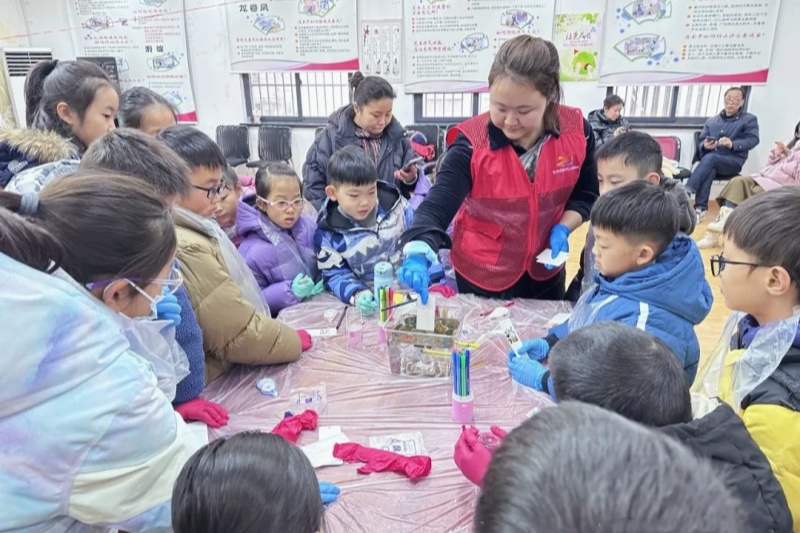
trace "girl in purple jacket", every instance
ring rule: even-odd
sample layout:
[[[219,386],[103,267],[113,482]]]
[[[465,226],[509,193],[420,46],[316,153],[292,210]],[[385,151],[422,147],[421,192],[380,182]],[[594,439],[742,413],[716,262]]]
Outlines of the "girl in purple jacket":
[[[314,219],[303,211],[304,203],[300,180],[292,167],[284,163],[273,163],[259,170],[256,175],[256,193],[247,195],[240,199],[237,211],[237,230],[242,239],[239,250],[252,271],[273,314],[277,315],[279,311],[321,293],[324,289],[321,281],[315,284],[318,272],[313,245],[313,237],[316,227]]]

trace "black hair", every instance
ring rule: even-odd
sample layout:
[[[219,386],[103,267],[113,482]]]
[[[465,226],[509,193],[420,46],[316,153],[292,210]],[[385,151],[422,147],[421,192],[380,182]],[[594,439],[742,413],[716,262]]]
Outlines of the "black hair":
[[[618,105],[622,105],[624,108],[624,100],[619,96],[615,94],[611,94],[606,97],[603,102],[603,108],[608,109],[612,107]]]
[[[643,180],[649,173],[656,173],[660,176],[662,172],[663,157],[661,146],[653,137],[646,133],[638,131],[630,131],[611,139],[596,150],[596,161],[607,161],[619,158],[625,166],[633,167],[637,170],[638,178]]]
[[[679,211],[677,200],[663,188],[645,181],[635,181],[612,190],[598,198],[591,212],[591,221],[592,225],[623,237],[632,243],[637,244],[644,240],[652,241],[655,245],[655,256],[660,255],[676,236],[679,230]]]
[[[25,213],[25,219],[17,215],[23,208],[23,197],[14,193],[0,191],[0,252],[39,270],[50,271],[60,267],[76,281],[81,284],[114,278],[137,278],[146,287],[173,257],[177,242],[170,210],[148,185],[139,180],[133,180],[112,172],[82,171],[70,177],[55,181],[41,191],[35,213]]]
[[[313,533],[324,528],[324,509],[315,472],[310,462],[301,450],[277,435],[251,432],[237,434],[229,438],[216,440],[195,453],[184,466],[175,484],[172,499],[172,525],[175,533],[260,533],[266,531],[293,533]]]
[[[162,142],[135,129],[122,128],[107,133],[92,144],[83,157],[80,164],[80,169],[105,170],[119,172],[138,178],[149,184],[162,198],[187,195],[191,190],[189,167],[177,154]]]
[[[259,197],[267,199],[271,192],[273,184],[279,180],[295,180],[298,184],[302,193],[302,183],[292,166],[282,162],[272,163],[259,169],[256,174],[255,179],[256,192]]]
[[[374,163],[362,148],[353,145],[349,145],[339,150],[330,157],[327,168],[327,174],[331,185],[335,187],[342,185],[360,186],[372,184],[378,182],[378,174]]]
[[[356,71],[351,77],[349,82],[353,93],[353,103],[360,107],[362,107],[373,101],[385,99],[395,99],[397,95],[389,82],[380,76],[364,76],[360,71]]]
[[[798,122],[794,129],[792,133],[792,137],[788,144],[787,143],[787,148],[792,149],[794,148],[798,141],[798,137],[800,130],[800,122]]]
[[[87,148],[74,134],[70,126],[60,118],[57,112],[58,103],[64,102],[82,119],[94,100],[98,91],[104,87],[117,91],[116,87],[102,68],[90,62],[78,60],[72,61],[44,60],[33,66],[26,76],[24,92],[26,107],[26,123],[29,128],[52,131],[64,138],[72,141],[83,151]]]
[[[556,397],[560,400],[574,400],[598,406],[617,413],[628,419],[648,426],[659,427],[692,421],[692,411],[689,384],[675,355],[667,345],[650,334],[630,326],[615,322],[599,322],[573,331],[553,347],[549,355],[550,368]]]
[[[748,199],[735,209],[726,220],[723,230],[723,236],[731,240],[735,246],[755,258],[756,263],[768,266],[780,266],[787,271],[800,295],[800,240],[796,237],[800,222],[800,186],[786,186],[761,193]]]
[[[741,95],[743,100],[746,98],[746,95],[744,87],[734,86],[729,88],[725,91],[724,96],[727,96],[730,92],[735,91],[739,91]]]
[[[223,168],[222,177],[222,182],[225,187],[229,190],[233,191],[240,188],[240,183],[239,178],[234,168],[229,165]]]
[[[518,35],[502,44],[496,54],[488,78],[488,82],[491,87],[497,80],[507,77],[516,82],[526,84],[534,88],[547,99],[547,104],[543,118],[544,129],[548,131],[559,131],[560,127],[558,115],[558,107],[563,98],[563,89],[560,82],[560,63],[558,51],[553,42],[529,35]]]
[[[207,135],[194,127],[186,125],[174,125],[159,132],[156,137],[162,141],[175,152],[193,169],[204,167],[210,169],[218,169],[223,170],[229,165],[217,144]]]
[[[625,533],[731,533],[741,531],[740,504],[723,484],[709,462],[697,457],[679,442],[600,408],[576,402],[564,402],[557,407],[545,409],[509,433],[495,452],[483,481],[483,490],[478,502],[474,521],[475,533]]]
[[[120,107],[118,113],[119,122],[121,127],[140,128],[142,119],[146,109],[152,106],[163,106],[170,110],[177,120],[177,114],[172,104],[163,96],[148,88],[140,86],[136,86],[123,92],[120,97]]]

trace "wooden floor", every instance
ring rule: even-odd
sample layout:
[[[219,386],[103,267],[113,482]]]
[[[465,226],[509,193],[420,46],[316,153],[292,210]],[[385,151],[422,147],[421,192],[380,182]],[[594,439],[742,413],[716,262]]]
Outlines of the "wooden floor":
[[[701,348],[701,359],[709,354],[716,345],[719,339],[730,312],[725,306],[723,297],[720,292],[718,279],[711,276],[709,261],[711,255],[720,253],[721,249],[700,250],[703,255],[706,277],[713,291],[714,301],[710,314],[696,329]],[[588,224],[585,224],[570,236],[570,247],[571,253],[567,263],[567,280],[569,281],[578,269],[579,251],[583,249]],[[704,221],[699,223],[692,237],[697,241],[701,240],[706,233],[705,228],[709,223],[714,221],[717,215],[717,208],[714,203],[710,202],[708,215]]]

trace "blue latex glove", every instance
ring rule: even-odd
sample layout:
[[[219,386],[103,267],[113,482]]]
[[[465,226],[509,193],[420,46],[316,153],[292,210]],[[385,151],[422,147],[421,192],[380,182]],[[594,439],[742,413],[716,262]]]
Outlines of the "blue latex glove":
[[[401,282],[419,294],[423,304],[427,304],[428,300],[428,291],[430,284],[430,279],[428,269],[431,265],[438,264],[438,257],[428,244],[421,241],[413,241],[406,244],[403,249],[403,253],[405,257],[402,267],[397,272],[398,278]]]
[[[568,242],[570,231],[568,227],[560,223],[553,226],[550,232],[549,240],[551,251],[551,258],[554,259],[562,252],[569,252],[569,244]],[[553,270],[559,268],[551,265],[544,265],[549,270]]]
[[[301,300],[306,299],[312,296],[315,286],[313,280],[300,272],[293,280],[291,288],[294,295]]]
[[[340,493],[340,488],[337,486],[331,483],[323,481],[319,481],[319,487],[323,504],[328,504],[336,502]]]
[[[181,323],[181,306],[178,304],[176,295],[167,293],[161,297],[163,298],[156,304],[157,318],[159,320],[167,320],[172,322],[172,327],[178,327]]]
[[[541,361],[547,358],[550,347],[546,340],[541,338],[526,340],[522,343],[522,347],[518,351],[519,355],[525,354],[531,359],[537,361]],[[509,355],[514,354],[513,349]]]
[[[357,297],[355,303],[356,306],[364,317],[371,315],[378,308],[378,304],[375,300],[372,291],[362,291]]]
[[[521,384],[535,389],[543,392],[544,388],[542,380],[548,370],[539,362],[526,357],[518,357],[512,352],[509,356],[508,367],[513,379]]]

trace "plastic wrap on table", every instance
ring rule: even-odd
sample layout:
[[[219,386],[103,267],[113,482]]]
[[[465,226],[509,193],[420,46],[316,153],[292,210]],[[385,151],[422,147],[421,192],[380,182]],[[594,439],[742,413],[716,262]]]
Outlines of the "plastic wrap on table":
[[[269,431],[283,418],[285,411],[303,412],[293,404],[290,391],[324,385],[327,405],[319,420],[319,426],[339,426],[351,441],[369,446],[370,437],[420,431],[433,464],[430,476],[414,482],[397,473],[358,475],[356,464],[319,468],[318,478],[340,485],[342,491],[337,503],[327,508],[326,517],[330,533],[350,533],[379,531],[433,533],[470,531],[479,489],[462,475],[453,461],[453,451],[462,426],[452,420],[450,394],[453,386],[450,378],[409,378],[390,373],[387,345],[379,343],[376,318],[365,320],[362,349],[347,349],[345,322],[335,337],[320,340],[294,364],[269,367],[235,367],[209,385],[202,396],[223,405],[230,413],[229,425],[209,432],[212,439],[247,430]],[[508,430],[520,424],[532,409],[552,406],[549,396],[514,383],[507,370],[508,341],[497,328],[498,320],[479,315],[505,302],[481,299],[468,294],[446,300],[448,306],[462,306],[465,317],[459,341],[481,344],[472,350],[471,384],[475,395],[475,425],[486,432],[492,424]],[[306,303],[283,310],[279,319],[295,328],[318,328],[335,327],[345,305],[330,295],[321,295]],[[543,337],[549,318],[571,310],[567,302],[518,300],[509,309],[511,318],[521,338]],[[260,394],[255,383],[264,376],[275,379],[279,395],[274,398]],[[317,432],[304,432],[299,439],[300,446],[317,442]]]

